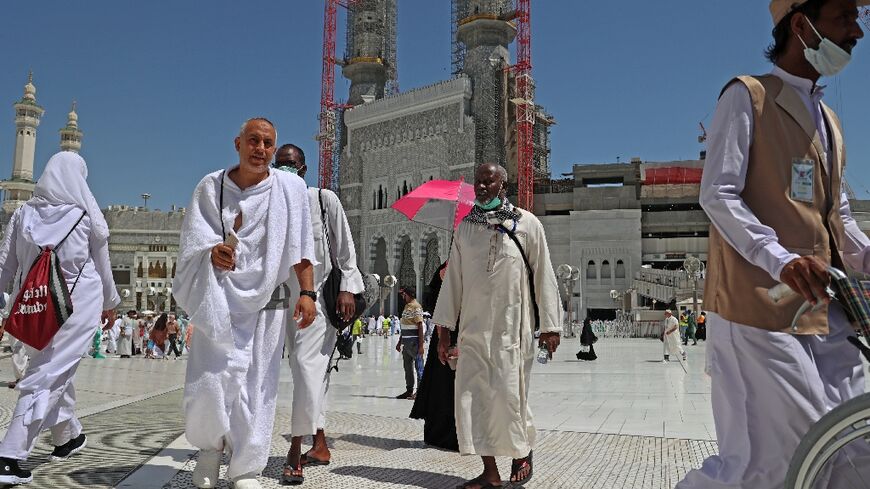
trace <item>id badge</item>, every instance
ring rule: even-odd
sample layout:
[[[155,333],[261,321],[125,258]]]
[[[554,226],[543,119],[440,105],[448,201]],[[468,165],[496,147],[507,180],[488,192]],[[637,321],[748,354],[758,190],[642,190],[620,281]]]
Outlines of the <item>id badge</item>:
[[[792,172],[790,198],[793,200],[810,203],[813,203],[814,189],[814,165],[813,160],[803,159],[794,159],[792,163]]]

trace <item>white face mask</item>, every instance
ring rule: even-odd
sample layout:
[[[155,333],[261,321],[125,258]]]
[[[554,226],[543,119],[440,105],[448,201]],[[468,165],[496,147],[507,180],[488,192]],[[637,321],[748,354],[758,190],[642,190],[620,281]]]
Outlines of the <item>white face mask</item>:
[[[807,18],[807,21],[821,41],[817,49],[810,49],[799,35],[798,38],[805,47],[804,54],[807,60],[820,75],[825,76],[833,76],[840,72],[851,61],[851,54],[846,51],[828,39],[821,36],[812,23]]]

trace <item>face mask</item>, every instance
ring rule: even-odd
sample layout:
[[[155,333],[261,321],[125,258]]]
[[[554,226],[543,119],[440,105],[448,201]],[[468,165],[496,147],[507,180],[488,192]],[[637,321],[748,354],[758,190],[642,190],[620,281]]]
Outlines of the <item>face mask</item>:
[[[282,171],[286,171],[290,172],[294,174],[298,174],[298,170],[296,167],[288,166],[279,166],[274,168]]]
[[[499,197],[495,197],[486,204],[481,203],[479,200],[475,199],[475,205],[483,210],[488,211],[494,210],[498,208],[502,205],[502,201]]]
[[[851,54],[846,51],[828,39],[821,36],[811,22],[807,21],[821,41],[817,49],[810,49],[799,35],[798,38],[805,47],[804,54],[807,60],[820,75],[825,76],[833,76],[840,72],[851,60]]]

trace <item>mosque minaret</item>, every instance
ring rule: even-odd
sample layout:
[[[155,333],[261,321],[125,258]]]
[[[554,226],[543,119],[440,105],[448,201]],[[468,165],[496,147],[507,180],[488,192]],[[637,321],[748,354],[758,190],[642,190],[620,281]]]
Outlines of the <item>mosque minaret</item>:
[[[76,111],[76,104],[74,100],[71,111],[68,114],[68,121],[65,127],[60,130],[61,138],[60,147],[62,151],[71,151],[77,153],[81,150],[82,133],[79,129],[77,121],[78,117]]]
[[[36,139],[36,129],[45,110],[36,101],[36,88],[32,81],[32,71],[28,77],[28,83],[24,86],[24,97],[14,104],[15,114],[16,136],[12,174],[10,179],[1,183],[4,193],[3,209],[8,212],[12,212],[29,199],[32,195],[35,184],[33,180]]]

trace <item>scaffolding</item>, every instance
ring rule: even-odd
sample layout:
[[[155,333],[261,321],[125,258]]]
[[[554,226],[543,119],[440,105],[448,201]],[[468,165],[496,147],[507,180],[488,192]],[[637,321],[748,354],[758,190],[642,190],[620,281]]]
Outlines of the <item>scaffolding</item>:
[[[332,173],[330,188],[335,190],[340,188],[340,174],[341,160],[343,148],[344,128],[345,128],[344,121],[345,110],[347,106],[344,104],[338,104],[336,110],[334,111],[335,117],[335,141],[339,143],[338,150],[333,152]]]
[[[344,59],[345,63],[351,63],[355,61],[374,61],[382,63],[386,70],[386,83],[385,90],[387,95],[392,95],[399,92],[398,74],[397,39],[397,0],[357,0],[353,8],[348,9],[346,28],[346,47]],[[377,39],[376,45],[370,44],[372,38]],[[366,36],[366,39],[361,39],[357,36]]]
[[[385,4],[385,19],[384,50],[384,58],[387,78],[385,91],[387,96],[398,94],[399,90],[397,55],[397,20],[398,16],[397,7],[397,0],[384,0]]]

